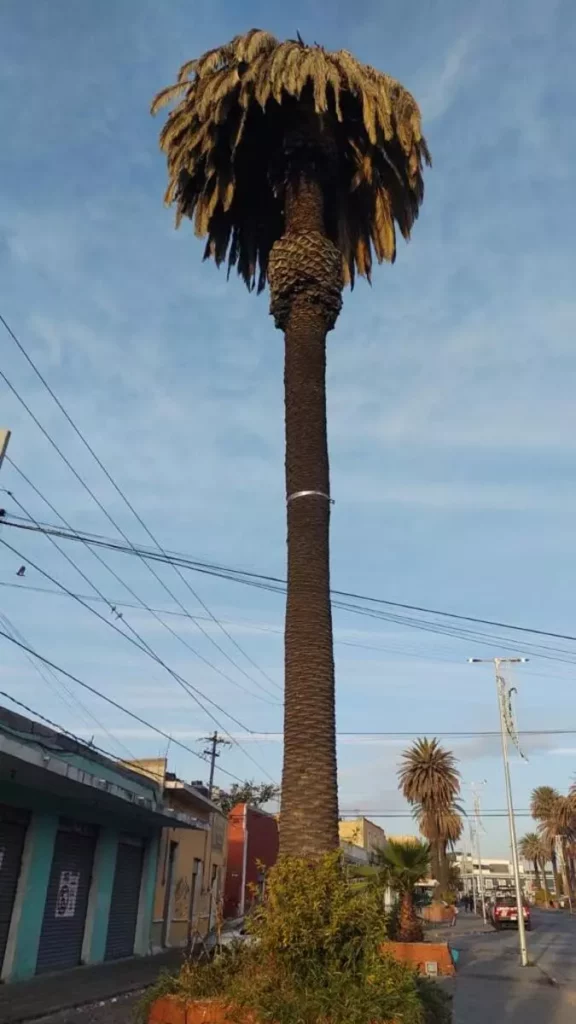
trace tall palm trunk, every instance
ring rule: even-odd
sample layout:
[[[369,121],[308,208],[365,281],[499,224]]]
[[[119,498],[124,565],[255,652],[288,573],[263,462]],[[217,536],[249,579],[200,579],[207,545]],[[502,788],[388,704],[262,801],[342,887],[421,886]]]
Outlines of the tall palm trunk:
[[[418,942],[423,940],[423,928],[416,914],[414,904],[413,893],[407,890],[402,895],[400,905],[400,909],[398,927],[398,939],[402,942]]]
[[[534,858],[533,862],[533,866],[535,878],[536,889],[540,890],[542,886],[541,885],[540,874],[539,870],[538,859]]]
[[[542,870],[543,887],[545,895],[546,906],[550,905],[551,900],[546,871],[546,862],[543,858],[540,865]]]
[[[553,871],[555,887],[556,896],[562,895],[563,891],[562,878],[558,866],[558,860],[556,851],[554,847],[554,843],[552,841],[551,853],[550,853]]]
[[[330,592],[329,551],[330,488],[327,438],[325,377],[327,332],[334,326],[341,304],[342,277],[340,253],[325,235],[322,189],[318,183],[303,176],[287,189],[285,209],[285,235],[272,249],[269,268],[272,312],[285,337],[286,486],[287,508],[288,580],[285,632],[285,687],[284,754],[280,827],[281,854],[316,857],[339,846],[333,644]]]
[[[569,897],[570,901],[573,897],[573,889],[570,876],[569,867],[569,857],[566,838],[562,835],[561,839],[562,859],[562,875],[565,888],[565,894]]]

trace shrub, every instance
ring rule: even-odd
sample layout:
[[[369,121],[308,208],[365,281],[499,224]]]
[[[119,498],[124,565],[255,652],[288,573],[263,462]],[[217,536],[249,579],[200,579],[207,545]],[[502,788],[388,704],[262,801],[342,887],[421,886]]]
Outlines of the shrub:
[[[188,963],[169,983],[164,976],[158,989],[149,995],[147,1003],[158,994],[173,994],[185,1000],[218,996],[240,1011],[250,1012],[263,1024],[371,1024],[401,1020],[403,1024],[445,1024],[449,1021],[448,1000],[438,988],[416,977],[410,968],[379,953],[387,934],[381,892],[374,886],[350,886],[339,855],[333,854],[313,863],[298,859],[282,859],[269,875],[266,901],[254,911],[248,926],[256,942],[221,953],[209,964]]]

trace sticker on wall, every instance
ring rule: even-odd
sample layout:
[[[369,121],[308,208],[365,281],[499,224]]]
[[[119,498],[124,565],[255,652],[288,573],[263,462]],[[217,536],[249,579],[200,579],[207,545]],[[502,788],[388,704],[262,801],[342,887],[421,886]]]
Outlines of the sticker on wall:
[[[63,871],[60,876],[55,911],[55,918],[72,918],[75,914],[77,898],[80,876],[80,872]]]

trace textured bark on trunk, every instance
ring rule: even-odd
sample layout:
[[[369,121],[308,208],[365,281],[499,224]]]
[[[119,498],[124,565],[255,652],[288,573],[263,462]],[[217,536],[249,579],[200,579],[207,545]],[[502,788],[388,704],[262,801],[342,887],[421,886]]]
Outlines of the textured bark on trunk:
[[[556,895],[561,895],[563,891],[561,875],[558,869],[558,861],[555,849],[552,846],[551,855],[551,859],[554,878],[555,887]]]
[[[285,855],[317,857],[339,846],[335,720],[335,690],[329,561],[330,482],[327,438],[325,376],[327,331],[333,327],[341,304],[341,256],[325,235],[322,191],[315,183],[300,179],[297,186],[287,189],[285,233],[271,254],[269,275],[272,301],[271,306],[277,325],[285,331],[285,382],[288,581],[285,630],[285,683],[284,754],[280,824],[280,850]],[[304,490],[318,493],[298,495]]]
[[[550,895],[546,873],[546,863],[545,861],[541,863],[543,886],[547,906],[550,902]]]
[[[399,941],[406,942],[418,942],[423,940],[423,929],[415,911],[412,893],[408,891],[402,894],[400,908],[398,934]]]
[[[541,884],[538,860],[534,858],[533,865],[537,890],[542,888]]]

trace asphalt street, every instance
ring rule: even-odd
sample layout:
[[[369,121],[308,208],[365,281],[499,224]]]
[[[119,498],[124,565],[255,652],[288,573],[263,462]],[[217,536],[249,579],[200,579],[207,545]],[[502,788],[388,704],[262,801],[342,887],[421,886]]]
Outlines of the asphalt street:
[[[573,1024],[576,1019],[576,917],[570,917],[567,912],[533,911],[533,929],[527,936],[531,966],[525,969],[520,966],[517,931],[476,931],[469,920],[467,933],[456,928],[450,942],[460,953],[454,998],[454,1024],[484,1024],[488,1021],[501,1021],[507,1024]]]

